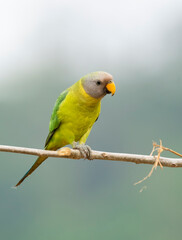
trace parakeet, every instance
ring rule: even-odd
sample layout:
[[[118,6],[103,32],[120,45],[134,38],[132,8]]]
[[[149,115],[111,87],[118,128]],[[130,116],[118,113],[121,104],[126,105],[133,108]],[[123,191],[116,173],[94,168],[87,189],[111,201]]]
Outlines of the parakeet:
[[[66,145],[71,144],[75,148],[80,150],[82,154],[85,158],[90,158],[90,147],[85,144],[93,125],[97,120],[99,116],[101,107],[101,100],[106,94],[110,94],[114,95],[115,91],[115,85],[113,81],[113,77],[108,73],[99,71],[88,74],[83,77],[73,85],[61,93],[57,100],[53,109],[49,125],[49,133],[45,143],[45,150],[56,150]],[[16,187],[20,185],[41,163],[48,158],[44,156],[40,156],[33,165],[23,177],[16,185]]]

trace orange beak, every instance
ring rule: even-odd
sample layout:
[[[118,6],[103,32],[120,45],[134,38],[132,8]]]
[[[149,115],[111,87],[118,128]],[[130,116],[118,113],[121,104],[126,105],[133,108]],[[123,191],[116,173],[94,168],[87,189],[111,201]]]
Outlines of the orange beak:
[[[106,89],[111,93],[112,93],[112,97],[115,93],[116,89],[114,82],[110,82],[106,85]]]

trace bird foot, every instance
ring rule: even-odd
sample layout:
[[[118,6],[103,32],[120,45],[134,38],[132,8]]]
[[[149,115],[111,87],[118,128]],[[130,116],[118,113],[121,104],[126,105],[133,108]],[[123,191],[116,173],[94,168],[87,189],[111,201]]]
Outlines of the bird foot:
[[[79,144],[75,143],[73,146],[73,149],[78,149],[79,150],[81,154],[84,159],[93,160],[92,156],[91,155],[92,150],[91,149],[88,145],[83,144]]]

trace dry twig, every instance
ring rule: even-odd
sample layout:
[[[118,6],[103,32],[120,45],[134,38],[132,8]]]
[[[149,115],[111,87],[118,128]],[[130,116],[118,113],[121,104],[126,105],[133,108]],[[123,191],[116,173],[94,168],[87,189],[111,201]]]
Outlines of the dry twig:
[[[133,184],[136,185],[142,183],[144,181],[149,178],[152,174],[154,170],[155,169],[156,169],[159,164],[162,170],[163,167],[160,160],[160,155],[163,151],[162,141],[160,139],[160,145],[158,145],[155,143],[153,143],[153,148],[151,153],[150,155],[151,157],[156,150],[158,151],[158,155],[156,156],[155,157],[156,160],[155,161],[152,168],[147,176],[145,177],[141,180]]]
[[[16,147],[10,146],[0,145],[0,151],[5,152],[7,152],[25,154],[40,156],[43,156],[61,158],[79,159],[83,158],[79,150],[71,149],[66,147],[61,149],[57,151],[52,151],[44,150],[29,148]],[[120,153],[105,152],[92,150],[92,155],[93,159],[104,160],[119,161],[128,162],[132,162],[138,164],[151,164],[157,166],[156,163],[156,157],[147,155],[130,154]],[[160,157],[160,155],[159,155],[157,164],[162,164],[162,166],[169,167],[182,167],[182,159],[178,158],[168,158]],[[158,145],[156,145],[156,147],[161,147]],[[161,148],[164,150],[164,147]]]

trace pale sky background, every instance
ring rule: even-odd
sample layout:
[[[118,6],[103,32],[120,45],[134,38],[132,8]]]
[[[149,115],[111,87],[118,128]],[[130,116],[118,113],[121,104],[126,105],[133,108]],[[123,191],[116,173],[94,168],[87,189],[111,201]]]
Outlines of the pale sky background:
[[[1,35],[0,40],[0,93],[5,91],[9,85],[14,80],[12,76],[18,72],[36,68],[52,60],[61,66],[63,63],[74,72],[80,73],[86,73],[92,69],[99,70],[103,61],[109,66],[124,69],[126,65],[132,64],[146,68],[152,72],[162,68],[172,59],[176,57],[175,42],[178,41],[178,37],[173,36],[173,31],[178,32],[181,28],[182,16],[181,18],[182,4],[182,0],[134,0],[122,1],[114,0],[110,1],[102,0],[100,1],[96,0],[88,1],[80,0],[76,1],[72,0],[7,0],[0,3],[0,31]]]

